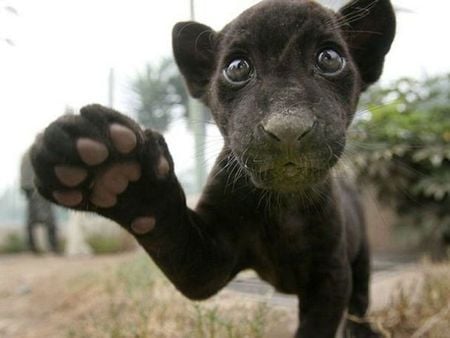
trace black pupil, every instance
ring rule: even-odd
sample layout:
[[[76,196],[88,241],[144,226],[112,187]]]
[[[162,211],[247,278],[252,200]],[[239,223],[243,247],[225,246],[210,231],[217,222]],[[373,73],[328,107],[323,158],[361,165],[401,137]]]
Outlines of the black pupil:
[[[240,82],[244,81],[248,79],[250,75],[250,66],[248,62],[246,60],[242,59],[239,59],[232,61],[229,65],[226,70],[226,74],[229,79],[230,80],[234,82]]]
[[[342,60],[341,56],[335,51],[331,49],[330,49],[322,51],[319,55],[318,60],[318,64],[321,70],[328,73],[333,73],[337,72],[341,69],[343,61]]]

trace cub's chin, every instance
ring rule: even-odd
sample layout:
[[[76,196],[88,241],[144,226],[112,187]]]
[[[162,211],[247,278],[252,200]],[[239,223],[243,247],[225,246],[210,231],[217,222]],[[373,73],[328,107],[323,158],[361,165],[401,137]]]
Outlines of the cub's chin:
[[[279,193],[300,193],[306,190],[312,186],[314,186],[326,179],[330,170],[329,168],[298,167],[292,164],[287,164],[282,167],[274,168],[259,172],[254,170],[249,172],[250,178],[255,187],[261,189]]]

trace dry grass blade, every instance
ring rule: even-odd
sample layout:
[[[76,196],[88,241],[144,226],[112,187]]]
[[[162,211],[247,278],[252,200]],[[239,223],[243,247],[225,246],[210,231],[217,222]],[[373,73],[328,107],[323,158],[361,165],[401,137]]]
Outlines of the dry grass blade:
[[[450,329],[450,264],[434,265],[427,263],[423,263],[422,267],[423,271],[423,279],[421,283],[413,283],[407,288],[401,285],[393,296],[390,306],[374,313],[369,319],[374,325],[378,327],[385,337],[406,338],[446,338]]]

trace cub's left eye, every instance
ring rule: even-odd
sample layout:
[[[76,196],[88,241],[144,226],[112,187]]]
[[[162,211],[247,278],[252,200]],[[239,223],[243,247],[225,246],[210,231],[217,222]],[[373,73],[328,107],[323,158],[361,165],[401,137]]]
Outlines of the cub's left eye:
[[[234,85],[243,85],[251,79],[253,75],[253,68],[248,60],[242,58],[238,58],[230,62],[223,71],[223,75],[228,82]]]
[[[336,75],[344,69],[345,65],[345,60],[336,50],[328,48],[330,49],[325,49],[318,53],[316,63],[318,68],[323,74],[328,75]]]

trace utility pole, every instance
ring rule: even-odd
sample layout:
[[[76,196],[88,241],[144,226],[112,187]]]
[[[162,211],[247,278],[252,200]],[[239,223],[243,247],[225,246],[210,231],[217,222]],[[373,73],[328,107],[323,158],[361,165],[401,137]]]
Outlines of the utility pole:
[[[194,135],[195,151],[195,186],[196,192],[200,192],[206,177],[206,162],[204,149],[206,132],[205,113],[205,109],[201,103],[189,96],[188,109],[190,124]],[[190,19],[195,22],[195,7],[194,0],[190,0]]]
[[[114,68],[110,68],[108,80],[108,106],[111,108],[115,107],[114,106],[114,99],[115,79],[115,75]]]
[[[190,0],[190,18],[193,22],[195,19],[195,7],[194,0]]]

